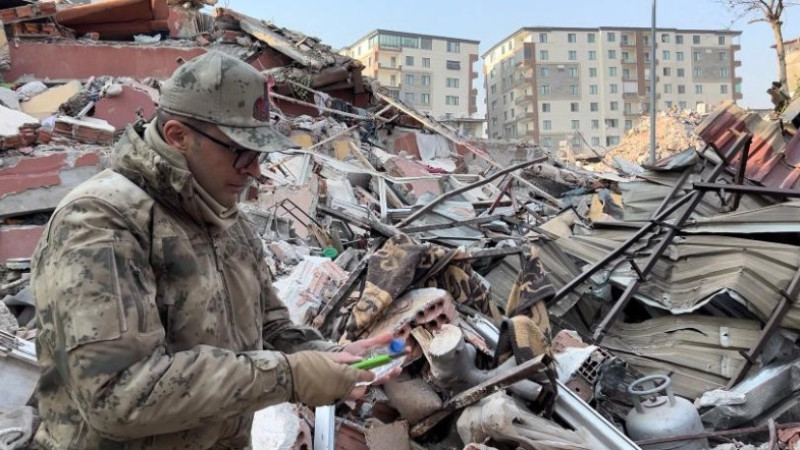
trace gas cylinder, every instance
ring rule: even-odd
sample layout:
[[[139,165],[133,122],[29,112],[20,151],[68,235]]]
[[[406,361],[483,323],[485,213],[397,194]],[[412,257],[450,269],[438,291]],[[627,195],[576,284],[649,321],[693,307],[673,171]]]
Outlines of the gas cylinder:
[[[670,388],[670,378],[665,375],[651,375],[639,379],[630,384],[627,392],[632,396],[634,407],[629,413],[626,419],[626,426],[629,436],[635,441],[658,438],[695,434],[705,432],[698,412],[691,402],[685,399],[675,396]],[[643,450],[702,450],[710,448],[707,439],[692,439],[658,444],[642,445]],[[649,382],[653,387],[649,389],[644,389]],[[656,395],[662,392],[667,395]]]

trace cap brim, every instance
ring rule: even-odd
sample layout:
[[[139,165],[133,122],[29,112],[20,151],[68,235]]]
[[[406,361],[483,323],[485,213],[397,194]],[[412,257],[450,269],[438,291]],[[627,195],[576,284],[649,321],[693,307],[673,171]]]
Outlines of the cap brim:
[[[233,127],[221,125],[217,125],[217,128],[230,139],[240,146],[254,151],[266,153],[275,152],[280,152],[291,149],[299,149],[301,147],[293,141],[276,130],[272,126],[254,127]]]

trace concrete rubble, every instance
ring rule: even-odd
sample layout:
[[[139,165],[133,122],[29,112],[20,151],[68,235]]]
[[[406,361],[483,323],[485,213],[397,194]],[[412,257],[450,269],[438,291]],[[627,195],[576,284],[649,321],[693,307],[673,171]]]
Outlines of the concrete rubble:
[[[212,50],[234,55],[262,70],[270,87],[274,126],[303,148],[271,155],[240,204],[263,243],[277,290],[296,322],[312,325],[340,344],[389,331],[403,338],[412,351],[402,360],[403,375],[384,386],[372,386],[364,402],[336,405],[332,430],[317,429],[316,412],[301,405],[280,405],[257,413],[253,431],[253,449],[311,448],[322,433],[330,439],[316,448],[615,449],[661,448],[672,443],[708,443],[716,448],[795,448],[800,437],[798,394],[800,262],[798,191],[800,148],[797,117],[764,118],[727,103],[705,117],[672,110],[658,116],[659,161],[644,165],[650,125],[635,126],[617,149],[585,158],[566,152],[548,153],[533,143],[470,140],[388,95],[378,82],[362,75],[361,63],[336,53],[316,38],[224,8],[200,10],[215,1],[116,0],[78,5],[0,0],[0,241],[0,444],[23,449],[37,423],[29,401],[38,377],[35,355],[35,310],[29,289],[30,257],[53,208],[68,191],[110,164],[114,142],[127,125],[154,117],[161,82],[183,61]],[[634,443],[634,412],[646,407],[659,414],[660,429]]]

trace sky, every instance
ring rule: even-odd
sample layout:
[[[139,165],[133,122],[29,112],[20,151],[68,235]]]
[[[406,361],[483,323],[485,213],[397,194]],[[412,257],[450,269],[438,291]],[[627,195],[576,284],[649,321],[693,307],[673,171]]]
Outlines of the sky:
[[[254,17],[271,21],[277,25],[317,37],[335,49],[349,45],[375,28],[460,38],[480,41],[479,56],[518,29],[525,26],[582,27],[616,26],[649,27],[651,22],[651,0],[439,0],[368,1],[346,0],[304,0],[286,1],[242,0],[219,0],[218,6],[228,7]],[[743,32],[738,41],[742,48],[735,57],[743,63],[736,72],[743,80],[743,97],[739,104],[753,108],[772,108],[766,89],[777,77],[777,64],[772,30],[766,22],[748,23],[754,16],[743,18],[717,0],[657,0],[657,26],[667,28],[710,29],[729,29]],[[783,19],[784,41],[800,37],[800,6],[786,9]],[[475,65],[481,77],[477,80],[479,113],[485,112],[482,71],[479,64]]]

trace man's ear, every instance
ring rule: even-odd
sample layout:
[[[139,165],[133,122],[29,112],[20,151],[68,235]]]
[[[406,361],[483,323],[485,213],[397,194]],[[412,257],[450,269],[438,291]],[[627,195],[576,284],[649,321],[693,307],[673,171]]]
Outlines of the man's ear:
[[[169,120],[163,125],[162,137],[167,144],[185,155],[187,154],[192,145],[192,136],[188,127],[176,120]]]

